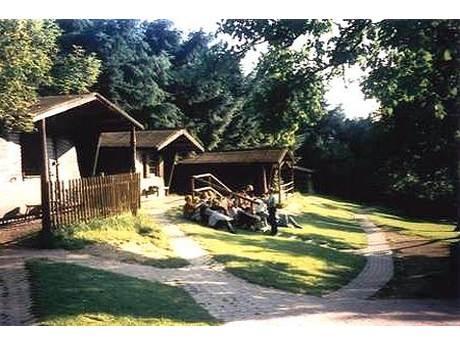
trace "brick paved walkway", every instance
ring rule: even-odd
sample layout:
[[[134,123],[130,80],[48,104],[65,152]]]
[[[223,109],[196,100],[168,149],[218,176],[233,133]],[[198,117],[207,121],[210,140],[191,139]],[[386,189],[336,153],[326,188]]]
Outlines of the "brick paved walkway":
[[[6,257],[0,256],[0,325],[25,325],[34,323],[31,310],[31,301],[29,291],[29,284],[26,271],[24,267],[24,261],[22,257]]]
[[[390,281],[393,275],[393,264],[392,253],[383,233],[376,225],[369,221],[365,214],[359,214],[356,217],[361,227],[367,234],[368,246],[360,252],[367,257],[367,262],[365,267],[355,279],[345,286],[337,291],[323,297],[339,299],[365,299],[372,296],[388,282]]]
[[[392,276],[392,259],[384,238],[377,228],[363,215],[358,220],[368,234],[369,245],[366,251],[368,263],[362,273],[350,284],[325,298],[296,294],[252,284],[228,273],[218,264],[197,244],[164,216],[164,209],[177,205],[177,200],[169,199],[163,202],[163,211],[158,207],[149,208],[151,215],[164,225],[177,253],[191,262],[189,266],[177,269],[162,269],[144,265],[124,263],[83,254],[75,254],[61,250],[46,251],[16,250],[5,250],[0,257],[0,261],[19,262],[26,258],[43,257],[58,261],[72,263],[122,274],[139,278],[183,287],[200,304],[214,316],[231,326],[272,325],[302,325],[336,323],[380,324],[419,324],[440,325],[449,324],[460,325],[460,305],[457,301],[423,300],[366,300]],[[17,325],[22,323],[20,319],[16,319]]]

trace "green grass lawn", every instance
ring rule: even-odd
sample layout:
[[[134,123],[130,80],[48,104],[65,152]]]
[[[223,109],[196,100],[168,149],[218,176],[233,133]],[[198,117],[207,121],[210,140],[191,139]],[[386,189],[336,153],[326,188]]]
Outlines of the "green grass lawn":
[[[459,233],[454,231],[455,229],[455,224],[447,222],[437,222],[412,219],[406,218],[376,209],[371,213],[369,213],[369,219],[377,225],[383,226],[395,231],[397,231],[404,235],[413,236],[418,236],[433,240],[442,240],[447,241],[454,240],[459,237]]]
[[[298,230],[294,229],[280,228],[281,236],[272,237],[267,235],[241,230],[235,235],[196,224],[180,218],[179,213],[175,214],[175,220],[181,229],[198,241],[210,252],[217,261],[224,263],[226,270],[242,278],[254,283],[300,293],[319,295],[335,290],[346,284],[360,272],[365,263],[365,258],[343,249],[358,248],[365,246],[366,238],[353,218],[354,205],[316,196],[305,196],[299,194],[289,199],[286,210],[296,215],[303,228]],[[290,238],[292,233],[298,238]]]
[[[297,193],[288,200],[287,206],[281,211],[294,215],[302,229],[283,228],[282,233],[296,236],[302,239],[315,244],[324,245],[334,249],[358,249],[366,247],[367,243],[366,235],[355,220],[354,216],[359,210],[359,205],[317,196],[307,196]]]
[[[394,275],[390,282],[376,294],[375,298],[453,298],[456,293],[454,265],[453,247],[460,239],[460,234],[455,231],[455,223],[439,222],[416,219],[406,218],[381,209],[370,209],[368,216],[371,221],[388,231],[386,236],[394,250]]]
[[[180,325],[213,325],[218,323],[211,315],[194,301],[190,295],[180,288],[133,278],[117,274],[66,263],[53,263],[43,260],[30,260],[25,264],[31,279],[34,313],[41,325],[69,325],[73,326],[100,325]]]
[[[56,231],[53,241],[53,247],[58,248],[71,249],[81,249],[91,245],[94,253],[104,255],[111,254],[115,258],[125,261],[129,261],[161,267],[182,267],[188,264],[187,261],[176,256],[170,246],[169,239],[160,227],[146,215],[141,214],[137,216],[130,215],[129,213],[104,219],[95,219],[87,223],[83,223],[62,228]]]

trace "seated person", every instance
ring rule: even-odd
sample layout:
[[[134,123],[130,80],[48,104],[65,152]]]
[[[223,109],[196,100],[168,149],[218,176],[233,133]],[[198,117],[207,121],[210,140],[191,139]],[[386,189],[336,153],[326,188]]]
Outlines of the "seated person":
[[[254,188],[253,186],[249,184],[245,188],[245,193],[249,198],[253,198],[255,197]]]
[[[210,208],[211,207],[206,207],[203,211],[208,218],[207,221],[208,225],[215,228],[224,228],[228,230],[232,233],[236,233],[231,223],[233,219],[230,217],[217,211]]]
[[[268,219],[269,215],[267,205],[262,199],[256,199],[256,205],[254,209],[255,214],[260,217],[260,221],[258,223],[257,221],[256,229],[262,231],[268,231],[270,228],[268,223]]]
[[[216,198],[212,200],[211,205],[211,209],[219,212],[223,214],[227,215],[227,210],[223,205],[223,201],[221,200],[225,198],[222,198],[224,197],[218,196]]]
[[[297,222],[294,217],[286,213],[281,213],[277,218],[277,222],[278,226],[283,227],[290,227],[290,225],[292,225],[296,228],[299,229],[303,228]]]
[[[185,203],[183,207],[183,216],[188,219],[191,219],[196,209],[196,204],[195,204],[192,196],[190,195],[186,195],[185,198]]]
[[[244,228],[254,230],[257,228],[257,224],[261,221],[261,217],[257,215],[251,213],[244,210],[239,210],[238,215],[238,225]]]

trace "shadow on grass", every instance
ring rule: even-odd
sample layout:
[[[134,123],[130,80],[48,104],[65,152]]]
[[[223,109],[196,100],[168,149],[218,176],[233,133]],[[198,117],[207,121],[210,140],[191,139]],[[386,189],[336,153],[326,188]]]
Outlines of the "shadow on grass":
[[[192,227],[187,233],[197,237],[210,252],[216,260],[224,264],[227,270],[235,275],[253,283],[299,293],[319,295],[332,291],[346,284],[360,272],[365,264],[366,258],[351,253],[347,253],[298,240],[285,239],[281,237],[275,237],[248,231],[239,231],[237,235],[232,234],[222,231],[205,228],[201,232],[199,227],[195,231]],[[284,260],[297,260],[304,258],[311,258],[317,261],[323,268],[314,267],[314,272],[308,267],[303,267],[287,264]],[[219,248],[213,248],[214,245],[219,246],[219,242],[226,245],[234,246],[235,252],[230,255],[219,253]],[[183,221],[184,224],[197,224]],[[272,254],[273,260],[267,259]],[[209,244],[210,239],[214,244]]]
[[[374,298],[394,298],[411,299],[415,298],[420,299],[451,299],[460,297],[459,271],[458,264],[459,259],[451,256],[443,257],[429,257],[422,255],[409,255],[411,256],[394,257],[394,275],[391,281],[387,285],[377,292]]]
[[[101,325],[105,324],[120,325],[145,325],[149,324],[160,325],[215,324],[216,320],[205,310],[195,302],[191,296],[180,288],[134,278],[109,272],[63,263],[53,263],[43,260],[31,260],[26,263],[31,279],[34,311],[40,322],[45,324],[64,325]]]
[[[271,287],[292,292],[320,296],[329,292],[336,290],[347,283],[355,277],[362,268],[360,265],[346,266],[337,266],[333,264],[326,269],[322,270],[320,274],[313,274],[309,272],[308,268],[300,269],[292,266],[287,263],[275,262],[267,260],[258,260],[244,256],[232,255],[213,255],[215,260],[226,265],[226,270],[234,275],[253,283],[268,287]]]
[[[348,242],[332,238],[330,236],[326,236],[318,234],[303,234],[299,233],[294,235],[303,241],[310,242],[313,244],[321,246],[325,245],[332,249],[341,250],[348,250],[359,249],[359,246],[350,244]]]
[[[160,268],[180,268],[189,265],[188,261],[182,258],[178,257],[154,258],[140,254],[124,250],[114,245],[103,243],[96,241],[73,237],[74,231],[67,229],[55,231],[48,249],[64,249],[74,251],[84,250],[88,249],[88,253],[94,255],[129,263],[134,263],[152,266]],[[15,242],[15,246],[30,248],[41,248],[40,237],[40,233],[34,233],[19,239]],[[137,230],[140,235],[149,236],[152,230],[151,228],[139,226]]]
[[[452,225],[454,228],[456,224],[451,220],[446,219],[430,218],[431,217],[421,218],[422,217],[414,218],[413,216],[407,215],[401,212],[398,212],[398,210],[379,207],[369,207],[364,210],[367,214],[375,213],[379,216],[390,220],[394,220],[420,224],[421,223],[435,223],[443,225]]]
[[[308,225],[313,226],[318,228],[329,229],[340,231],[361,233],[363,232],[359,225],[353,220],[347,220],[335,217],[329,216],[323,216],[313,213],[309,212],[305,212],[295,217],[301,225]]]

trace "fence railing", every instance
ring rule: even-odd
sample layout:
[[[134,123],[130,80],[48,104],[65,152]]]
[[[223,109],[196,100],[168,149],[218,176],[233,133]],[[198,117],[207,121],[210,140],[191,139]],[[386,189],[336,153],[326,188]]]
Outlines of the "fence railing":
[[[282,193],[287,197],[294,192],[294,181],[289,181],[291,182],[285,183],[281,185]]]
[[[254,207],[257,203],[257,201],[247,197],[241,195],[233,191],[215,176],[209,173],[204,173],[206,174],[194,175],[191,178],[191,189],[193,197],[197,193],[205,191],[210,190],[219,195],[224,196],[232,196],[237,200],[239,204],[245,203],[249,205],[252,211],[254,210]],[[198,187],[199,184],[204,185],[204,187]]]
[[[83,222],[95,218],[104,218],[121,213],[130,211],[135,215],[140,207],[140,173],[129,173],[124,174],[101,176],[69,180],[67,181],[52,181],[48,183],[50,194],[50,202],[51,224],[54,228],[61,226],[79,222]]]

